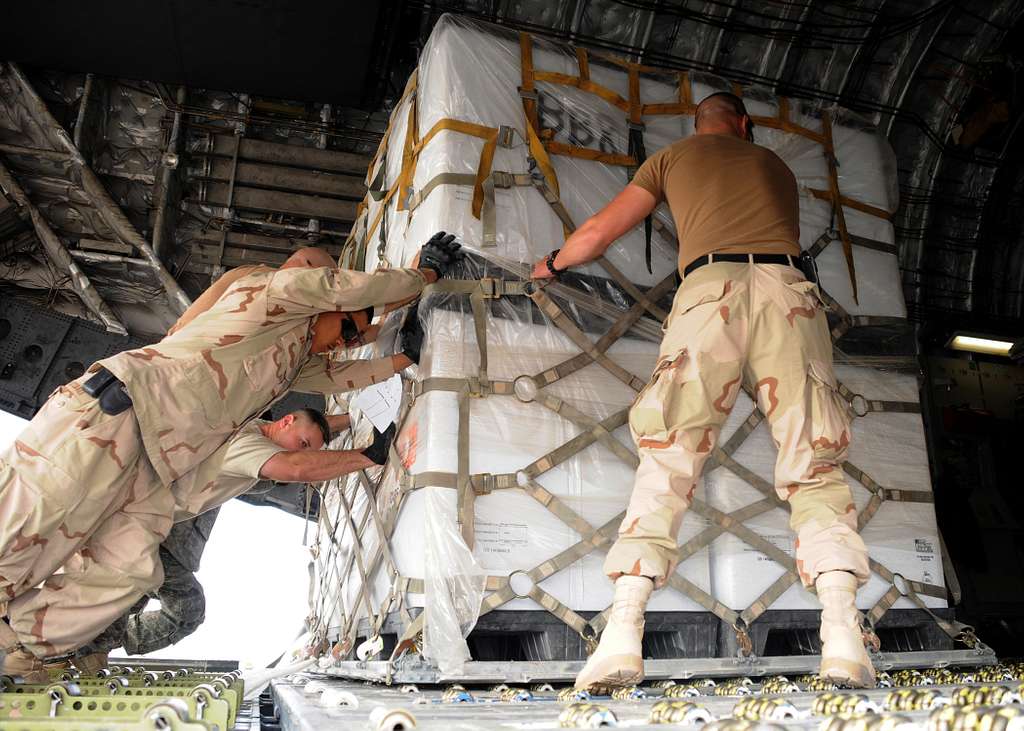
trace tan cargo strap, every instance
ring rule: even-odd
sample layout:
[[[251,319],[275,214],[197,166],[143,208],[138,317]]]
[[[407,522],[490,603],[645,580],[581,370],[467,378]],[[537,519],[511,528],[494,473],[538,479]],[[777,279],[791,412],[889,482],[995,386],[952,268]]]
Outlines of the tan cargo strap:
[[[819,282],[817,287],[819,295],[830,311],[837,315],[838,321],[830,332],[833,343],[837,342],[851,329],[855,327],[906,327],[908,322],[905,318],[889,316],[869,316],[859,315],[853,316],[848,313],[837,300],[824,290]]]
[[[906,596],[920,609],[927,613],[935,622],[951,639],[962,643],[972,648],[977,646],[981,643],[976,636],[974,628],[970,625],[955,620],[948,620],[939,616],[928,607],[920,597],[915,587],[915,582],[906,582],[907,589]]]
[[[393,123],[396,118],[393,114],[389,119],[384,133],[378,145],[378,147],[367,169],[367,177],[372,173],[378,162],[383,155],[391,136],[393,129]],[[418,83],[418,69],[414,69],[407,82],[402,95],[393,108],[397,110],[401,107],[409,97],[415,94]],[[369,186],[369,180],[364,180]]]
[[[531,37],[526,33],[519,33],[520,46],[521,76],[521,85],[518,89],[523,104],[527,125],[539,134],[540,127],[538,113],[538,99],[535,87]]]
[[[893,255],[898,255],[898,250],[897,245],[851,234],[847,235],[852,244],[862,248],[874,250]],[[837,240],[841,240],[836,232],[832,230],[827,230],[806,250],[814,257],[818,257],[823,250],[831,243]]]
[[[406,206],[411,211],[415,211],[437,187],[444,185],[472,186],[476,184],[477,175],[473,173],[444,172],[436,175],[427,182],[421,189],[413,191],[411,188]]]
[[[400,504],[393,506],[388,515],[383,519],[377,510],[375,492],[370,486],[369,480],[364,471],[360,471],[359,479],[367,499],[367,509],[364,515],[372,515],[378,538],[376,550],[367,567],[367,573],[372,577],[383,559],[391,578],[397,579],[399,573],[390,550],[389,539],[399,513]],[[378,633],[392,604],[396,603],[403,616],[407,616],[403,600],[403,595],[393,583],[391,589],[382,602],[381,607],[373,621],[374,633]],[[358,615],[352,614],[340,635],[354,639],[358,626]],[[372,592],[373,584],[360,587],[360,595],[356,599],[356,605],[361,601],[361,594]],[[349,567],[341,576],[347,576],[350,571]],[[351,559],[347,566],[351,567]],[[359,534],[364,529],[360,527]]]
[[[773,484],[743,465],[734,460],[731,455],[725,454],[724,451],[716,448],[713,452],[717,463],[735,474],[768,498],[776,501],[779,506],[786,505],[785,501],[779,498]]]
[[[482,227],[482,245],[489,248],[497,246],[497,226],[496,197],[495,192],[496,188],[509,188],[515,185],[533,185],[529,175],[507,173],[495,171],[486,178],[483,184],[483,192],[484,200],[481,219]]]
[[[473,488],[470,492],[477,494],[486,494],[497,489],[511,489],[521,487],[520,480],[533,479],[571,458],[596,442],[613,438],[610,433],[628,421],[628,409],[624,409],[595,424],[591,429],[582,432],[564,444],[550,451],[515,473],[498,474],[482,473],[466,475],[434,471],[428,471],[412,474],[402,464],[398,480],[404,492],[427,487],[459,488],[461,497],[463,485],[467,484]],[[630,453],[634,467],[636,457]],[[461,402],[469,403],[464,395]],[[621,457],[625,456],[616,452]]]
[[[425,592],[425,581],[422,579],[407,577],[398,577],[403,590],[409,593],[423,595]],[[508,576],[496,575],[487,575],[484,587],[486,591],[495,591],[499,590],[507,584]]]
[[[758,596],[748,607],[741,612],[740,617],[746,626],[750,626],[763,614],[769,609],[771,605],[781,597],[791,586],[799,581],[798,575],[793,571],[787,571]]]
[[[849,462],[845,462],[842,469],[859,482],[871,492],[882,499],[903,502],[930,503],[935,501],[932,492],[917,490],[907,490],[884,487],[864,472]]]
[[[840,195],[839,198],[843,207],[850,208],[887,221],[892,221],[894,217],[892,213],[882,208],[862,202],[844,195]],[[811,194],[816,198],[831,202],[833,199],[833,192],[830,190],[808,189]]]
[[[321,511],[321,520],[327,523],[328,531],[331,535],[331,549],[325,559],[324,564],[330,567],[330,573],[321,572],[322,594],[323,594],[323,583],[327,574],[337,578],[340,585],[343,578],[348,575],[355,560],[354,552],[350,553],[345,568],[339,573],[337,564],[335,560],[335,554],[340,548],[336,533],[341,525],[341,510],[344,504],[339,500],[338,509],[338,514],[333,524],[327,511]],[[366,510],[360,522],[359,533],[366,527],[366,523],[370,516],[370,511]],[[328,616],[332,615],[337,607],[337,603],[342,597],[337,596],[334,604],[327,613]],[[336,488],[340,494],[343,490],[340,486]],[[356,601],[356,605],[361,601],[361,597]]]
[[[867,620],[871,627],[875,628],[884,615],[888,612],[900,597],[907,597],[920,609],[926,612],[947,636],[970,647],[976,647],[979,643],[972,626],[953,620],[948,620],[937,615],[924,602],[918,594],[923,594],[944,599],[947,595],[944,588],[908,580],[904,577],[887,572],[882,576],[892,584],[885,593],[867,613]],[[902,591],[897,584],[897,579],[903,587]],[[872,568],[875,569],[875,565],[872,561]]]
[[[817,258],[820,254],[835,238],[831,230],[825,230],[815,241],[807,250],[807,251],[812,257]]]
[[[854,392],[840,382],[837,389],[842,397],[849,403],[852,411],[858,417],[863,417],[870,413],[906,413],[921,414],[921,408],[919,402],[911,402],[868,399],[861,394]]]
[[[695,499],[691,503],[690,509],[702,517],[722,527],[788,570],[796,571],[796,561],[783,551],[730,516],[708,505],[703,500]]]
[[[488,380],[486,384],[481,383],[479,377],[458,378],[430,377],[417,382],[413,382],[412,396],[416,398],[433,391],[441,391],[456,392],[465,391],[474,397],[484,397],[490,395],[514,395],[514,382],[506,381],[492,381]]]
[[[360,486],[366,500],[369,512],[376,526],[383,528],[387,526],[388,522],[382,519],[377,507],[375,491],[364,469],[359,471],[358,476]],[[390,548],[390,541],[387,537],[390,533],[380,533],[378,544],[388,568],[394,575],[398,574],[397,565]]]
[[[351,506],[346,498],[343,490],[338,490],[338,496],[344,509],[346,519],[352,531],[353,554],[355,558],[355,564],[361,580],[363,582],[360,593],[360,598],[365,604],[368,619],[376,616],[372,605],[370,588],[373,584],[367,571],[363,559],[362,541],[352,518]]]
[[[534,584],[533,589],[526,595],[538,602],[548,611],[571,626],[583,635],[587,632],[586,623],[581,617],[556,599],[545,593],[538,593],[540,583],[592,551],[601,548],[610,543],[617,527],[623,518],[625,513],[620,513],[600,528],[595,530],[588,527],[587,532],[581,533],[583,537],[579,542],[528,571],[512,572],[525,574]],[[511,588],[507,578],[503,578],[501,587],[484,598],[480,612],[481,616],[516,598],[517,594]],[[408,626],[398,642],[392,661],[409,649],[409,644],[422,629],[424,616],[422,612],[413,623]],[[488,584],[489,590],[494,585]]]
[[[824,110],[822,114],[822,130],[825,138],[824,151],[829,173],[829,185],[833,212],[842,242],[844,256],[847,264],[854,302],[859,304],[858,292],[852,246],[846,224],[844,209],[838,184],[838,163],[833,142],[832,127],[832,111]]]
[[[895,585],[891,585],[887,591],[879,599],[865,615],[870,626],[874,629],[880,620],[902,595]]]
[[[560,416],[594,434],[599,442],[606,447],[628,465],[635,469],[638,465],[638,458],[630,449],[612,435],[612,431],[606,428],[602,423],[578,410],[566,402],[541,391],[536,398],[539,403]],[[626,418],[628,421],[628,411],[626,411]]]
[[[613,280],[617,283],[633,298],[636,303],[651,314],[659,321],[663,321],[668,317],[668,313],[662,309],[656,304],[656,300],[651,299],[650,294],[646,295],[633,283],[610,261],[602,255],[597,261]],[[674,275],[667,280],[674,284]]]
[[[507,280],[489,277],[476,280],[465,280],[443,279],[426,286],[423,291],[423,297],[427,297],[437,292],[453,294],[472,295],[480,291],[485,299],[507,296],[523,296],[531,282],[516,280]]]
[[[470,418],[470,395],[464,391],[459,394],[458,401],[458,422],[457,475],[456,488],[458,492],[457,503],[457,521],[464,539],[468,548],[472,550],[475,545],[475,495],[469,473],[469,460],[470,438],[469,432]]]
[[[532,479],[550,470],[574,456],[579,452],[598,441],[601,435],[610,432],[627,423],[629,408],[619,411],[598,423],[592,430],[582,432],[565,443],[534,461],[520,471]]]
[[[472,206],[472,213],[475,218],[480,218],[483,204],[483,182],[490,175],[494,154],[502,132],[501,128],[496,128],[451,118],[446,118],[438,121],[433,126],[421,139],[412,146],[412,155],[417,158],[425,146],[438,134],[443,131],[451,131],[482,139],[484,143],[480,155],[477,172],[474,180]]]
[[[512,173],[501,171],[492,171],[484,180],[482,184],[483,200],[481,214],[483,236],[482,243],[484,247],[493,247],[497,245],[496,199],[495,194],[496,189],[506,189],[517,186],[537,188],[569,232],[576,229],[569,214],[560,200],[537,167],[534,159],[530,156],[529,161],[534,169],[534,173]],[[446,172],[435,176],[421,189],[410,196],[408,208],[413,211],[420,206],[434,189],[442,185],[476,186],[478,178],[477,174]]]
[[[744,422],[737,429],[721,447],[715,448],[705,464],[704,475],[724,463],[719,460],[720,455],[731,456],[741,446],[746,439],[764,420],[764,416],[760,410],[755,408]]]
[[[632,389],[638,392],[647,384],[613,361],[600,350],[596,346],[571,320],[561,308],[545,294],[544,289],[537,287],[528,295],[551,320],[553,324],[572,340],[577,346],[593,360],[603,366],[606,370]]]
[[[925,583],[900,577],[908,588],[907,591],[942,599],[945,599],[947,595],[945,587]],[[895,584],[896,574],[891,571],[874,559],[869,559],[869,564],[871,569],[885,580],[891,584]]]
[[[479,362],[478,377],[481,389],[488,389],[488,374],[487,376],[488,364],[487,323],[487,317],[490,312],[482,290],[478,289],[469,296],[474,325],[475,335],[478,348]]]
[[[524,487],[524,491],[560,519],[568,526],[581,535],[586,535],[594,530],[587,522],[560,499],[534,480],[528,478]]]
[[[847,331],[855,327],[907,327],[908,322],[905,318],[885,316],[852,316],[846,315],[832,331],[832,336],[834,341],[839,339],[845,335]]]

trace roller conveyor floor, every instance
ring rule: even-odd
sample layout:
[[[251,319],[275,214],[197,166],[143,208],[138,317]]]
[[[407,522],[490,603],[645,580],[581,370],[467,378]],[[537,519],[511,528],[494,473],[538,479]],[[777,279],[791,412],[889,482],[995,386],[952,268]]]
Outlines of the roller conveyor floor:
[[[793,728],[844,731],[934,729],[967,731],[971,729],[1024,729],[1024,708],[1021,704],[1023,666],[998,665],[981,668],[936,668],[880,674],[880,682],[889,686],[859,691],[838,689],[811,676],[661,681],[609,695],[578,694],[568,685],[400,685],[389,686],[306,673],[272,682],[276,717],[283,731],[309,731],[326,728],[362,728],[386,731],[415,728],[444,730],[590,728],[619,726],[635,729],[682,727],[728,730]]]

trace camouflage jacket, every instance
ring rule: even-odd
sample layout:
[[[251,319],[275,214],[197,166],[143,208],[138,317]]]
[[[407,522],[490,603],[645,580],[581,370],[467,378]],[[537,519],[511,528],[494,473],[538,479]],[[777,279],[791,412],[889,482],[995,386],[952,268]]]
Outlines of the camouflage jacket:
[[[290,390],[327,394],[358,389],[392,376],[391,358],[335,361],[309,353],[312,320],[321,312],[351,311],[401,300],[421,293],[426,279],[415,269],[395,269],[366,273],[324,267],[258,271],[236,281],[218,301],[186,326],[153,346],[126,351],[93,365],[106,367],[124,383],[131,397],[147,455],[164,484],[169,485],[208,457],[248,420],[262,413]]]

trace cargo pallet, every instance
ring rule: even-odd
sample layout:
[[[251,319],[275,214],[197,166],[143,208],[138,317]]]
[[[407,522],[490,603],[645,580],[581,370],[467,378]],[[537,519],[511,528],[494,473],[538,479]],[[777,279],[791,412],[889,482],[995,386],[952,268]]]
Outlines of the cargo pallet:
[[[560,661],[583,660],[587,655],[587,644],[583,637],[559,619],[543,611],[522,610],[482,614],[467,640],[473,659],[489,661]],[[713,614],[704,612],[647,612],[644,639],[644,657],[658,660],[735,657],[741,651],[736,630]],[[812,610],[769,610],[746,629],[753,655],[816,655],[820,650],[818,631],[820,612]],[[875,625],[874,630],[879,639],[881,651],[890,653],[953,650],[956,643],[934,620],[932,614],[919,609],[889,610]],[[397,613],[390,613],[380,628],[381,656],[391,656],[404,630],[403,618]],[[364,619],[359,623],[354,648],[373,637],[373,626]],[[945,621],[953,618],[953,609],[937,609],[932,612]],[[584,619],[591,620],[598,612],[579,612]],[[412,609],[409,616],[417,617],[422,610]]]

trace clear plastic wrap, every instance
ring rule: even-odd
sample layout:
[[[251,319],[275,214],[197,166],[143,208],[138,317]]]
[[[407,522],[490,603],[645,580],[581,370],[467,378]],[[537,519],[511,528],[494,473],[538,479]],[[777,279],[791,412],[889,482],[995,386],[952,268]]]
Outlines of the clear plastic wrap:
[[[463,540],[456,523],[455,495],[452,491],[439,488],[425,488],[425,538],[423,548],[425,556],[425,614],[423,656],[437,664],[443,675],[455,675],[472,656],[465,639],[476,623],[484,591],[486,575]]]

